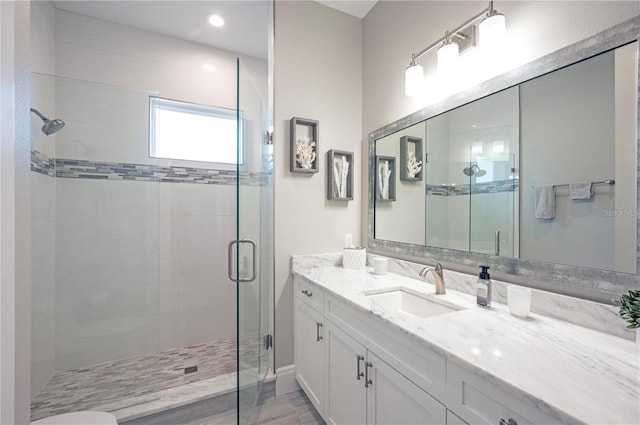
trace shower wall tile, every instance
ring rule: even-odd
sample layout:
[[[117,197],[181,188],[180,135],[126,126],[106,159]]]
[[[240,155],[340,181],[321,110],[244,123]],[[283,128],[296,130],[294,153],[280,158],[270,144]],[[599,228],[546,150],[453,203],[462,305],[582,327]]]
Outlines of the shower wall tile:
[[[174,38],[134,28],[60,10],[56,10],[56,17],[57,22],[56,31],[56,42],[82,46],[93,49],[128,56],[139,57],[163,63],[173,63],[178,40]]]
[[[152,354],[158,352],[159,341],[158,322],[157,317],[156,319],[129,325],[126,329],[109,332],[110,329],[117,329],[122,327],[124,323],[112,323],[110,327],[106,325],[101,329],[87,328],[85,337],[78,343],[77,334],[67,334],[57,335],[56,367],[59,371],[85,367],[102,363],[136,356]],[[154,346],[154,350],[149,350],[149,346]],[[91,363],[86,362],[91,358]]]
[[[31,234],[32,260],[31,264],[32,282],[31,293],[32,315],[32,330],[31,339],[32,349],[31,390],[33,396],[44,386],[55,371],[55,305],[54,301],[55,297],[55,180],[43,174],[32,172],[30,176],[31,182]]]
[[[31,69],[33,72],[52,75],[55,73],[55,14],[56,9],[52,2],[48,1],[40,1],[30,4],[31,22],[30,28],[31,32],[30,48],[31,52]],[[37,92],[32,89],[32,101],[33,95]]]
[[[220,85],[219,81],[235,81],[237,73],[236,59],[237,55],[225,52],[213,50],[209,47],[198,45],[191,43],[180,41],[178,45],[178,81],[190,83],[180,85],[180,99],[189,99],[190,102],[206,104],[211,104],[211,100],[215,98],[217,107],[236,108],[236,88],[234,84]],[[203,64],[210,64],[214,66],[213,70],[208,72],[203,69]]]
[[[37,110],[50,119],[57,117],[55,92],[56,80],[54,76],[32,73],[31,76],[31,107]],[[44,123],[40,118],[33,113],[30,114],[31,131],[31,148],[39,151],[53,158],[56,152],[56,144],[57,134],[45,135],[41,130]]]
[[[64,132],[57,133],[57,156],[61,158],[118,162],[149,163],[148,129],[149,93],[119,87],[72,79],[56,78],[56,104],[57,112],[67,123]]]
[[[158,184],[143,184],[131,181],[116,181],[77,179],[56,179],[57,215],[61,217],[149,217],[158,216],[159,190]]]
[[[177,63],[172,65],[151,59],[125,55],[97,49],[90,47],[80,46],[62,42],[56,42],[56,72],[58,76],[102,83],[117,86],[133,88],[139,90],[157,92],[165,92],[173,86],[172,80],[177,74]]]
[[[199,309],[184,313],[180,316],[179,347],[183,347],[198,344],[191,341],[210,341],[215,337],[225,335],[226,338],[234,338],[236,334],[236,318],[235,305],[229,305],[227,308],[218,310],[204,309]],[[208,326],[202,326],[203,323]]]
[[[175,349],[180,346],[179,343],[180,330],[179,321],[179,312],[167,312],[163,310],[160,319],[160,351]]]
[[[236,185],[185,185],[163,184],[159,186],[159,214],[162,216],[183,217],[188,216],[217,216],[222,215],[231,216],[235,216],[237,210],[235,201],[236,197]],[[246,191],[242,190],[241,195]]]

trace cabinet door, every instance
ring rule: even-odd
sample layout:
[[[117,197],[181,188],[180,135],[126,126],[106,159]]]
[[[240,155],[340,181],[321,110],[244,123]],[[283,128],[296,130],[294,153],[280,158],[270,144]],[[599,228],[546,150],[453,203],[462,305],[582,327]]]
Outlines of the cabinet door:
[[[366,393],[364,375],[366,349],[351,337],[328,321],[327,322],[327,378],[327,384],[326,419],[329,424],[342,424],[357,425],[366,423]],[[358,373],[358,369],[363,373],[361,377]]]
[[[493,425],[503,423],[514,423],[519,425],[542,424],[553,424],[562,422],[557,418],[550,416],[534,402],[527,401],[515,391],[494,384],[480,374],[463,368],[450,361],[447,365],[447,407],[467,423],[474,424]]]
[[[367,369],[366,374],[371,381],[367,389],[367,424],[381,424],[396,425],[407,424],[440,425],[446,423],[446,408],[440,403],[378,357],[369,351],[367,360],[370,365]]]
[[[297,380],[317,410],[322,414],[324,407],[324,343],[323,316],[296,298],[295,300],[294,341],[294,352],[295,374]]]

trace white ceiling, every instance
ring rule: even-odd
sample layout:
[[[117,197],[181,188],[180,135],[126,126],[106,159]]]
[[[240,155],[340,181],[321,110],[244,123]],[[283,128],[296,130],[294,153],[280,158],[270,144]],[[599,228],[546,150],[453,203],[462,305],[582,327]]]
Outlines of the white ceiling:
[[[178,38],[267,60],[268,2],[263,0],[223,1],[179,1],[145,0],[123,1],[115,0],[91,1],[70,1],[54,0],[54,4],[59,9]],[[226,19],[226,25],[222,28],[215,28],[208,24],[206,18],[209,13],[218,13]]]
[[[365,17],[367,13],[371,10],[378,1],[379,0],[314,0],[324,5],[341,11],[357,17],[361,19]]]
[[[59,9],[182,39],[266,60],[267,56],[268,12],[268,2],[264,0],[233,0],[187,1],[135,0],[131,1],[109,0],[96,1],[92,0],[54,0],[55,6]],[[322,4],[360,18],[364,17],[378,0],[339,0],[317,1]],[[207,23],[206,16],[211,13],[218,13],[226,19],[226,25],[222,28],[214,28]]]

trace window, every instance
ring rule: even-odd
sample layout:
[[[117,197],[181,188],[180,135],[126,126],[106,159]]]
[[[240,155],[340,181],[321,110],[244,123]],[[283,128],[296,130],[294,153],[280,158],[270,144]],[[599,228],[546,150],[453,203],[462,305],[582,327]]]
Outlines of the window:
[[[238,159],[236,133],[236,110],[205,106],[154,97],[150,97],[150,153],[151,157],[236,164],[239,160],[242,164],[242,145],[240,136],[240,155]]]

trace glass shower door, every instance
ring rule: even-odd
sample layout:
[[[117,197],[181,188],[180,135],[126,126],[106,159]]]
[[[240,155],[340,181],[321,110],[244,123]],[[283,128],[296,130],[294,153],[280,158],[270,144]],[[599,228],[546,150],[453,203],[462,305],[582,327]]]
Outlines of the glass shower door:
[[[245,424],[251,419],[261,387],[269,367],[269,354],[268,350],[270,339],[268,333],[270,290],[273,278],[273,243],[272,239],[273,207],[272,148],[267,136],[269,114],[242,63],[238,60],[237,106],[238,140],[238,163],[236,171],[237,181],[237,216],[236,241],[232,242],[230,255],[237,289],[237,345],[238,423]]]

